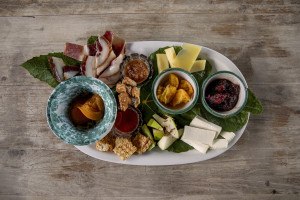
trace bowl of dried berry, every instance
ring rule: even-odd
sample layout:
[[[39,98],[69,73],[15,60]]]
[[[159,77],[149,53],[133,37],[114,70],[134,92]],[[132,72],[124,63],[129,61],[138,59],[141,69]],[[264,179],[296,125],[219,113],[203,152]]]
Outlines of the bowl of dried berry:
[[[213,74],[212,74],[203,82],[201,90],[201,100],[203,105],[207,111],[216,117],[227,118],[231,117],[241,112],[246,104],[248,96],[247,87],[245,83],[239,76],[232,72],[228,71],[219,71]]]

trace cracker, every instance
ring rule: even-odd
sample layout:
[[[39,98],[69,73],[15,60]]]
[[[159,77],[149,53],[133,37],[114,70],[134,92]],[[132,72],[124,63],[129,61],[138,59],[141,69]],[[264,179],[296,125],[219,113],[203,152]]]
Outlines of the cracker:
[[[104,151],[106,152],[111,151],[109,152],[113,151],[113,150],[115,146],[115,137],[111,136],[112,135],[108,135],[106,136],[102,139],[100,141],[96,142],[96,149],[100,151]]]
[[[115,146],[113,150],[115,154],[116,154],[124,161],[130,157],[135,151],[136,153],[137,147],[133,146],[133,145],[129,138],[127,138],[117,137],[115,141]]]

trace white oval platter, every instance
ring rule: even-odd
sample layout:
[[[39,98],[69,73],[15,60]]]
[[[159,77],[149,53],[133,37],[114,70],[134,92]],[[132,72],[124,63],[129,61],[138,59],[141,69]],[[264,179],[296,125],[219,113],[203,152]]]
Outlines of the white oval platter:
[[[101,152],[96,149],[96,143],[85,146],[74,146],[78,149],[84,153],[92,157],[105,161],[116,163],[131,165],[157,166],[164,165],[175,165],[193,163],[207,160],[215,157],[225,152],[233,146],[239,139],[242,135],[246,127],[248,122],[247,122],[242,129],[236,132],[235,138],[228,144],[228,148],[219,150],[209,150],[206,154],[202,154],[196,150],[191,150],[186,152],[180,153],[176,153],[160,150],[157,146],[152,150],[141,155],[133,155],[128,159],[126,161],[122,161],[117,155],[112,152]],[[200,57],[209,61],[213,67],[212,72],[223,70],[231,71],[241,77],[245,82],[247,84],[245,79],[240,71],[233,62],[223,55],[213,50],[203,46],[199,56]],[[140,41],[136,42],[126,43],[126,54],[136,53],[143,54],[148,56],[159,48],[167,46],[180,46],[183,44],[179,42],[159,41]],[[248,117],[251,115],[249,113]]]

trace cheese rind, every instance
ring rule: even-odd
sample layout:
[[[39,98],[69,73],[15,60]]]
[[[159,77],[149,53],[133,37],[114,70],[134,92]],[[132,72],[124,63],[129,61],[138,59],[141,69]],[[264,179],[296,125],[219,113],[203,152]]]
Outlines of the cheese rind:
[[[193,141],[188,139],[184,139],[183,141],[193,147],[200,152],[204,154],[206,153],[209,148],[209,145],[201,143],[202,142],[197,141]]]
[[[198,72],[199,71],[203,71],[205,69],[206,61],[207,60],[196,60],[190,70],[190,73]]]
[[[176,57],[176,55],[175,51],[173,47],[169,47],[171,48],[165,49],[165,51],[166,55],[171,67],[172,68],[176,68],[175,64],[174,66],[174,61]]]
[[[203,118],[199,116],[195,116],[193,120],[191,121],[190,126],[203,129],[215,131],[217,132],[216,137],[217,138],[222,129],[223,128],[219,126],[211,122],[210,122]]]
[[[220,133],[221,136],[229,142],[235,137],[235,133],[231,132],[227,132],[223,131]]]
[[[173,64],[176,67],[184,69],[188,71],[190,71],[190,70],[198,56],[202,48],[196,45],[195,45],[184,43],[182,46],[183,49],[179,52],[174,61]]]
[[[156,54],[157,61],[158,73],[160,73],[166,69],[170,68],[169,67],[169,64],[168,59],[166,54]]]
[[[228,141],[225,139],[215,139],[210,147],[212,149],[223,149],[228,147]]]
[[[181,138],[183,141],[187,139],[188,140],[194,141],[198,141],[204,144],[211,145],[212,145],[214,139],[216,135],[216,131],[209,130],[197,128],[189,126],[185,126],[184,128],[184,132],[182,138]]]

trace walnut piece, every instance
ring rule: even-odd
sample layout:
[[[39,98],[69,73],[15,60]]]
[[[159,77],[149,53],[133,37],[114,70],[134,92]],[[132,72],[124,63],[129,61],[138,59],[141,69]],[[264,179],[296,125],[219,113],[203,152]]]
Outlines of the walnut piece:
[[[119,93],[127,92],[126,91],[126,85],[125,84],[117,83],[116,87],[116,91]]]
[[[118,96],[120,107],[120,108],[122,111],[126,111],[127,107],[128,109],[128,104],[129,106],[132,102],[132,101],[128,93],[124,92],[123,92],[118,95]]]

